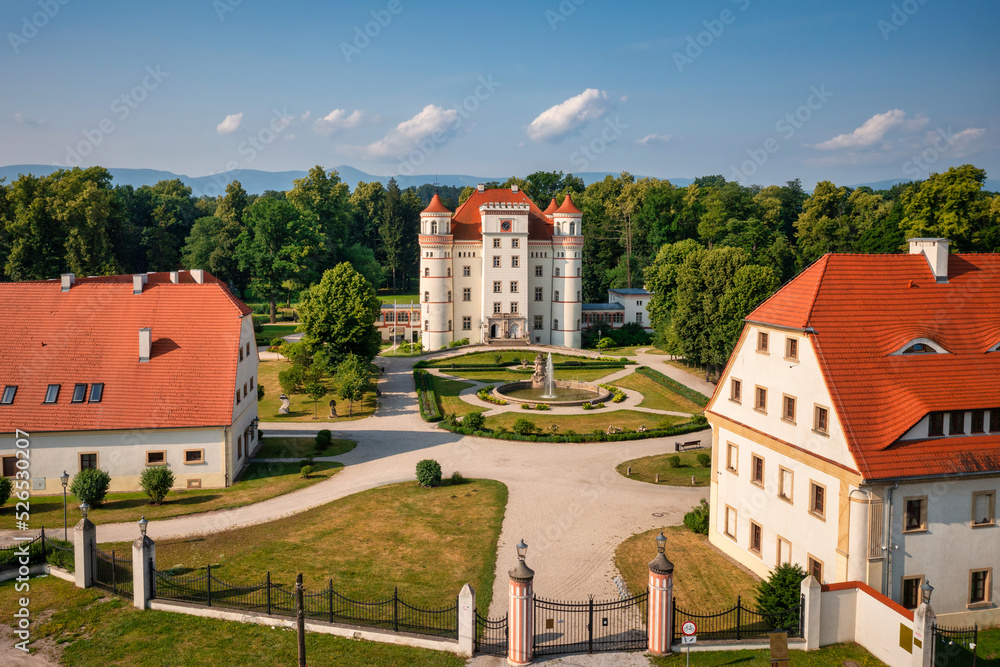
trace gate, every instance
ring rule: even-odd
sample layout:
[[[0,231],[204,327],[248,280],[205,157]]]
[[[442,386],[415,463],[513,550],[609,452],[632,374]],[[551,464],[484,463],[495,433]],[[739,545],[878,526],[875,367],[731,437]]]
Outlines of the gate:
[[[109,554],[93,546],[93,582],[94,586],[103,590],[126,597],[133,597],[133,573],[131,553],[128,558],[117,557],[114,550]]]
[[[596,601],[592,597],[586,602],[563,602],[534,597],[534,651],[536,655],[571,653],[590,653],[608,651],[646,650],[648,641],[646,624],[648,601],[648,592],[620,600]]]
[[[935,624],[933,628],[933,648],[934,652],[933,663],[934,667],[976,667],[976,650],[978,630],[978,625],[968,628],[956,628],[952,629],[940,627]]]
[[[506,656],[508,652],[508,614],[496,619],[491,619],[481,615],[476,609],[476,651],[488,655]]]

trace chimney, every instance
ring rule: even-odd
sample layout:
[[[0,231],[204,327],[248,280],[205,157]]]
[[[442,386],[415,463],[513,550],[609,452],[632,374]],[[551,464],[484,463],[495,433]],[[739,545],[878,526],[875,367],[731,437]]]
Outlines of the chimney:
[[[191,269],[190,273],[197,284],[204,284],[204,270],[200,269]]]
[[[68,292],[71,286],[75,281],[75,274],[71,273],[67,273],[65,274],[61,274],[61,292]]]
[[[147,281],[147,276],[144,272],[140,274],[133,274],[133,294],[137,295],[142,293],[143,286]]]
[[[913,238],[908,240],[909,246],[909,254],[924,254],[929,264],[932,273],[937,283],[948,283],[948,261],[950,240],[942,238]]]
[[[178,284],[179,280],[179,272],[177,271],[172,271],[169,273],[170,281],[173,284]]]
[[[513,184],[511,188],[512,192],[514,193],[518,193],[519,191],[519,187],[517,184]]]
[[[151,328],[147,327],[139,329],[139,362],[149,362],[150,358],[151,344]]]
[[[485,185],[481,183],[477,186],[478,193],[479,192],[484,192],[485,190]]]

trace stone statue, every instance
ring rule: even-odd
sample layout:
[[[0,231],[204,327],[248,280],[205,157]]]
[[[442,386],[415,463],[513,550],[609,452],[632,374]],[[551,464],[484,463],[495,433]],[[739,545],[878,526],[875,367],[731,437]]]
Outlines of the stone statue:
[[[537,388],[543,387],[545,383],[545,364],[542,353],[538,352],[534,361],[534,372],[531,379],[532,387]]]
[[[331,399],[329,402],[329,406],[330,410],[329,418],[333,419],[337,418],[336,405],[336,400]]]
[[[290,406],[290,401],[288,397],[283,392],[279,397],[283,404],[279,407],[278,414],[280,415],[285,414],[289,414]]]

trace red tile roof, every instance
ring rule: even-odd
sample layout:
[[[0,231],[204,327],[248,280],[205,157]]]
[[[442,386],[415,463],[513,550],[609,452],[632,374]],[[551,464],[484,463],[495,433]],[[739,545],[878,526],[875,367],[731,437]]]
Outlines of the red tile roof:
[[[559,213],[580,214],[583,212],[575,206],[571,198],[571,195],[567,194],[562,204],[554,213]]]
[[[432,198],[429,204],[422,212],[425,213],[451,213],[450,209],[445,206],[437,193],[435,193]]]
[[[547,208],[542,212],[547,216],[554,213],[558,208],[559,206],[554,196],[550,202]]]
[[[827,385],[857,467],[866,480],[965,472],[1000,471],[1000,434],[919,441],[898,440],[928,412],[1000,408],[1000,352],[986,352],[1000,340],[1000,254],[950,255],[948,283],[937,283],[923,255],[864,255],[830,254],[817,261],[748,316],[747,321],[816,331],[810,335]],[[911,340],[925,336],[942,346],[950,354],[891,355]]]
[[[0,320],[0,385],[18,385],[12,405],[0,405],[0,432],[8,433],[17,428],[30,432],[104,430],[215,426],[231,424],[241,331],[241,318],[252,312],[217,279],[206,273],[203,284],[196,284],[189,272],[180,272],[179,284],[170,284],[168,273],[151,273],[141,295],[134,295],[131,275],[77,279],[68,292],[62,292],[59,280],[10,283],[0,283],[0,298],[8,315]],[[101,403],[71,403],[75,383],[104,383]],[[152,327],[151,359],[147,362],[139,362],[139,328]],[[61,384],[57,404],[42,404],[48,384]]]
[[[488,203],[529,203],[528,222],[528,240],[551,240],[553,233],[553,223],[546,218],[544,213],[521,191],[514,192],[510,189],[490,189],[483,192],[475,191],[466,202],[458,207],[453,216],[452,233],[455,241],[479,241],[482,237],[482,222],[479,207]]]

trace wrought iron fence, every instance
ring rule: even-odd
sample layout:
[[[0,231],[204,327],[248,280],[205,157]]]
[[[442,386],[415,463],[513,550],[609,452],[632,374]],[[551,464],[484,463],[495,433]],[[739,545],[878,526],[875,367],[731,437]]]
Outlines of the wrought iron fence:
[[[108,553],[94,546],[93,551],[94,564],[93,577],[94,586],[112,593],[126,597],[133,597],[133,562],[131,557],[117,557],[115,550]]]
[[[307,618],[323,621],[458,639],[458,605],[457,596],[451,605],[439,608],[425,609],[410,604],[399,597],[398,589],[394,589],[392,596],[382,600],[366,601],[353,599],[335,591],[332,580],[323,589],[303,591],[304,612]],[[159,571],[155,572],[154,598],[202,605],[231,608],[271,615],[296,616],[295,586],[273,582],[269,571],[262,582],[250,584],[232,584],[216,577],[209,565],[201,575],[176,576]]]
[[[646,650],[648,639],[646,624],[648,600],[648,591],[638,595],[618,600],[596,601],[592,598],[582,602],[564,602],[535,597],[534,602],[535,619],[534,636],[534,652],[539,655],[561,653],[587,653],[613,651]]]
[[[488,655],[506,656],[508,652],[509,630],[508,613],[501,618],[493,619],[483,616],[476,609],[476,651]]]
[[[0,548],[0,570],[15,569],[23,565],[32,565],[46,562],[44,533],[33,538],[29,541],[18,542],[11,546]],[[22,561],[26,558],[27,562]]]
[[[685,621],[692,620],[697,624],[698,629],[697,634],[699,641],[724,640],[742,640],[766,638],[770,632],[788,632],[791,637],[801,637],[803,633],[803,620],[804,598],[800,597],[798,606],[778,615],[770,614],[744,606],[739,595],[736,606],[713,614],[698,614],[680,609],[674,600],[673,641],[677,642],[681,640],[680,628]]]
[[[976,667],[976,648],[978,641],[978,624],[970,628],[949,628],[941,627],[935,624],[933,628],[933,649],[934,653],[933,662],[934,667]]]

